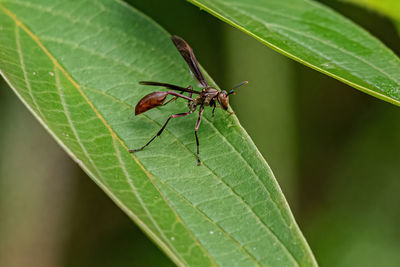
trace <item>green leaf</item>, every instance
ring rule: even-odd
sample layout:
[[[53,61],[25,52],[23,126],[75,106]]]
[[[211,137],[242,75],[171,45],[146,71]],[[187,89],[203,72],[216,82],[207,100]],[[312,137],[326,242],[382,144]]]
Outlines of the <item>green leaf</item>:
[[[269,167],[235,117],[218,109],[215,118],[211,117],[210,110],[206,110],[199,132],[203,166],[197,167],[194,131],[196,115],[172,120],[163,135],[144,151],[132,155],[127,149],[140,147],[160,128],[170,114],[187,110],[186,102],[181,101],[150,111],[135,117],[133,111],[135,103],[153,89],[138,85],[139,80],[153,80],[183,85],[194,83],[184,62],[169,39],[169,34],[147,17],[120,1],[102,0],[69,1],[55,0],[4,1],[0,1],[0,69],[2,75],[27,107],[65,150],[129,217],[133,219],[176,264],[193,266],[232,265],[309,266],[317,264],[292,215],[280,189]]]
[[[359,5],[380,13],[388,17],[394,19],[392,20],[400,21],[400,1],[396,0],[342,0],[342,1],[351,3]]]
[[[211,0],[189,0],[189,1],[224,21],[252,36],[264,44],[289,57],[303,64],[339,80],[353,87],[371,95],[400,106],[400,59],[390,50],[364,30],[334,11],[316,2],[308,0]]]
[[[342,0],[342,1],[351,3],[356,4],[369,9],[375,11],[392,19],[395,26],[400,36],[400,1],[396,0]]]

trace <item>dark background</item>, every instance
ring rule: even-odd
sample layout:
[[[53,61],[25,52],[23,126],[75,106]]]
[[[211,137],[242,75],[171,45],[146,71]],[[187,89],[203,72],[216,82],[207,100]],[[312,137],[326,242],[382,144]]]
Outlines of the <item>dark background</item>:
[[[230,100],[241,122],[271,166],[299,224],[321,266],[400,266],[400,260],[400,178],[399,170],[400,142],[399,108],[367,95],[278,54],[246,35],[182,0],[149,0],[131,4],[154,19],[171,33],[184,37],[193,48],[202,65],[222,88],[228,89],[244,80],[250,81]],[[29,266],[33,267],[74,266],[166,266],[172,264],[80,169],[56,144],[5,84],[1,81],[0,92],[0,253],[0,266]],[[400,55],[400,40],[395,29],[389,21],[375,14],[353,6],[330,1],[323,1],[365,28]]]

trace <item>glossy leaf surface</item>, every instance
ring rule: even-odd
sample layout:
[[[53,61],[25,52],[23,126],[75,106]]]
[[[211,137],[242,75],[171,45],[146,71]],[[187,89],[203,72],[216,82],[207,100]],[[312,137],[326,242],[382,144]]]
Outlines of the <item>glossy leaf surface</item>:
[[[400,59],[389,49],[373,36],[346,18],[327,7],[314,1],[307,0],[190,0],[189,1],[235,27],[250,35],[266,45],[287,56],[297,61],[343,82],[366,93],[400,106]]]
[[[314,258],[296,223],[269,167],[235,117],[218,109],[215,117],[211,118],[211,110],[207,110],[199,131],[203,166],[196,166],[194,128],[197,113],[187,117],[172,120],[163,135],[144,151],[133,155],[127,149],[139,147],[155,134],[170,114],[187,111],[186,103],[180,100],[137,116],[133,116],[134,104],[152,89],[137,83],[142,80],[153,80],[186,86],[194,83],[185,63],[169,39],[169,34],[154,22],[123,2],[107,0],[62,1],[46,0],[14,1],[0,1],[1,50],[0,55],[0,72],[19,97],[48,131],[67,152],[112,199],[130,217],[179,265],[204,266],[218,265],[225,266],[250,266],[254,265],[275,266],[305,266],[316,265]]]

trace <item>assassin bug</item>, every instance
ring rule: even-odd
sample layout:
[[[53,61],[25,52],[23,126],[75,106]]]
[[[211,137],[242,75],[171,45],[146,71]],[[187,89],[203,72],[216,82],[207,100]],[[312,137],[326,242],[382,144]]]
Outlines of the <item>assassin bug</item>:
[[[213,107],[212,116],[214,116],[214,112],[218,102],[220,107],[229,112],[228,110],[229,100],[229,95],[235,94],[235,89],[244,84],[247,84],[247,81],[241,83],[228,92],[224,90],[220,91],[210,86],[207,82],[199,66],[191,47],[180,37],[175,35],[170,38],[188,65],[193,78],[197,81],[198,86],[202,88],[202,91],[196,91],[190,84],[187,88],[166,83],[147,81],[141,81],[140,84],[145,85],[158,86],[173,90],[175,91],[156,91],[146,95],[138,102],[135,108],[135,116],[158,106],[165,105],[179,97],[187,100],[189,111],[187,112],[174,114],[169,117],[161,128],[154,137],[151,138],[146,144],[139,148],[129,150],[131,153],[143,150],[147,146],[157,137],[160,136],[170,120],[174,118],[187,116],[195,111],[198,105],[199,107],[199,113],[195,128],[195,134],[197,149],[197,162],[200,166],[199,147],[198,130],[205,106]],[[164,103],[168,95],[174,96],[172,99]],[[188,93],[187,97],[182,93]],[[194,93],[197,97],[192,97]]]

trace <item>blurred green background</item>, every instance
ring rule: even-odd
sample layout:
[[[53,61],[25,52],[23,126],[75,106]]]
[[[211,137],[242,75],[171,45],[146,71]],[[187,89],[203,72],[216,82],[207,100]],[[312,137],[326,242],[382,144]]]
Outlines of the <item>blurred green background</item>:
[[[182,0],[129,1],[134,6],[154,19],[171,33],[184,37],[193,48],[199,61],[221,87],[228,89],[246,79],[250,84],[239,89],[237,95],[231,98],[232,105],[241,122],[273,169],[300,226],[321,266],[400,266],[400,163],[400,112],[399,108],[359,92],[335,80],[292,61],[264,46],[253,39]],[[38,123],[2,80],[0,90],[0,209],[0,266],[29,266],[34,267],[77,266],[173,266],[170,262],[81,170],[72,161]],[[387,19],[351,5],[329,1],[322,1],[365,28],[400,55],[400,40],[395,29]]]

